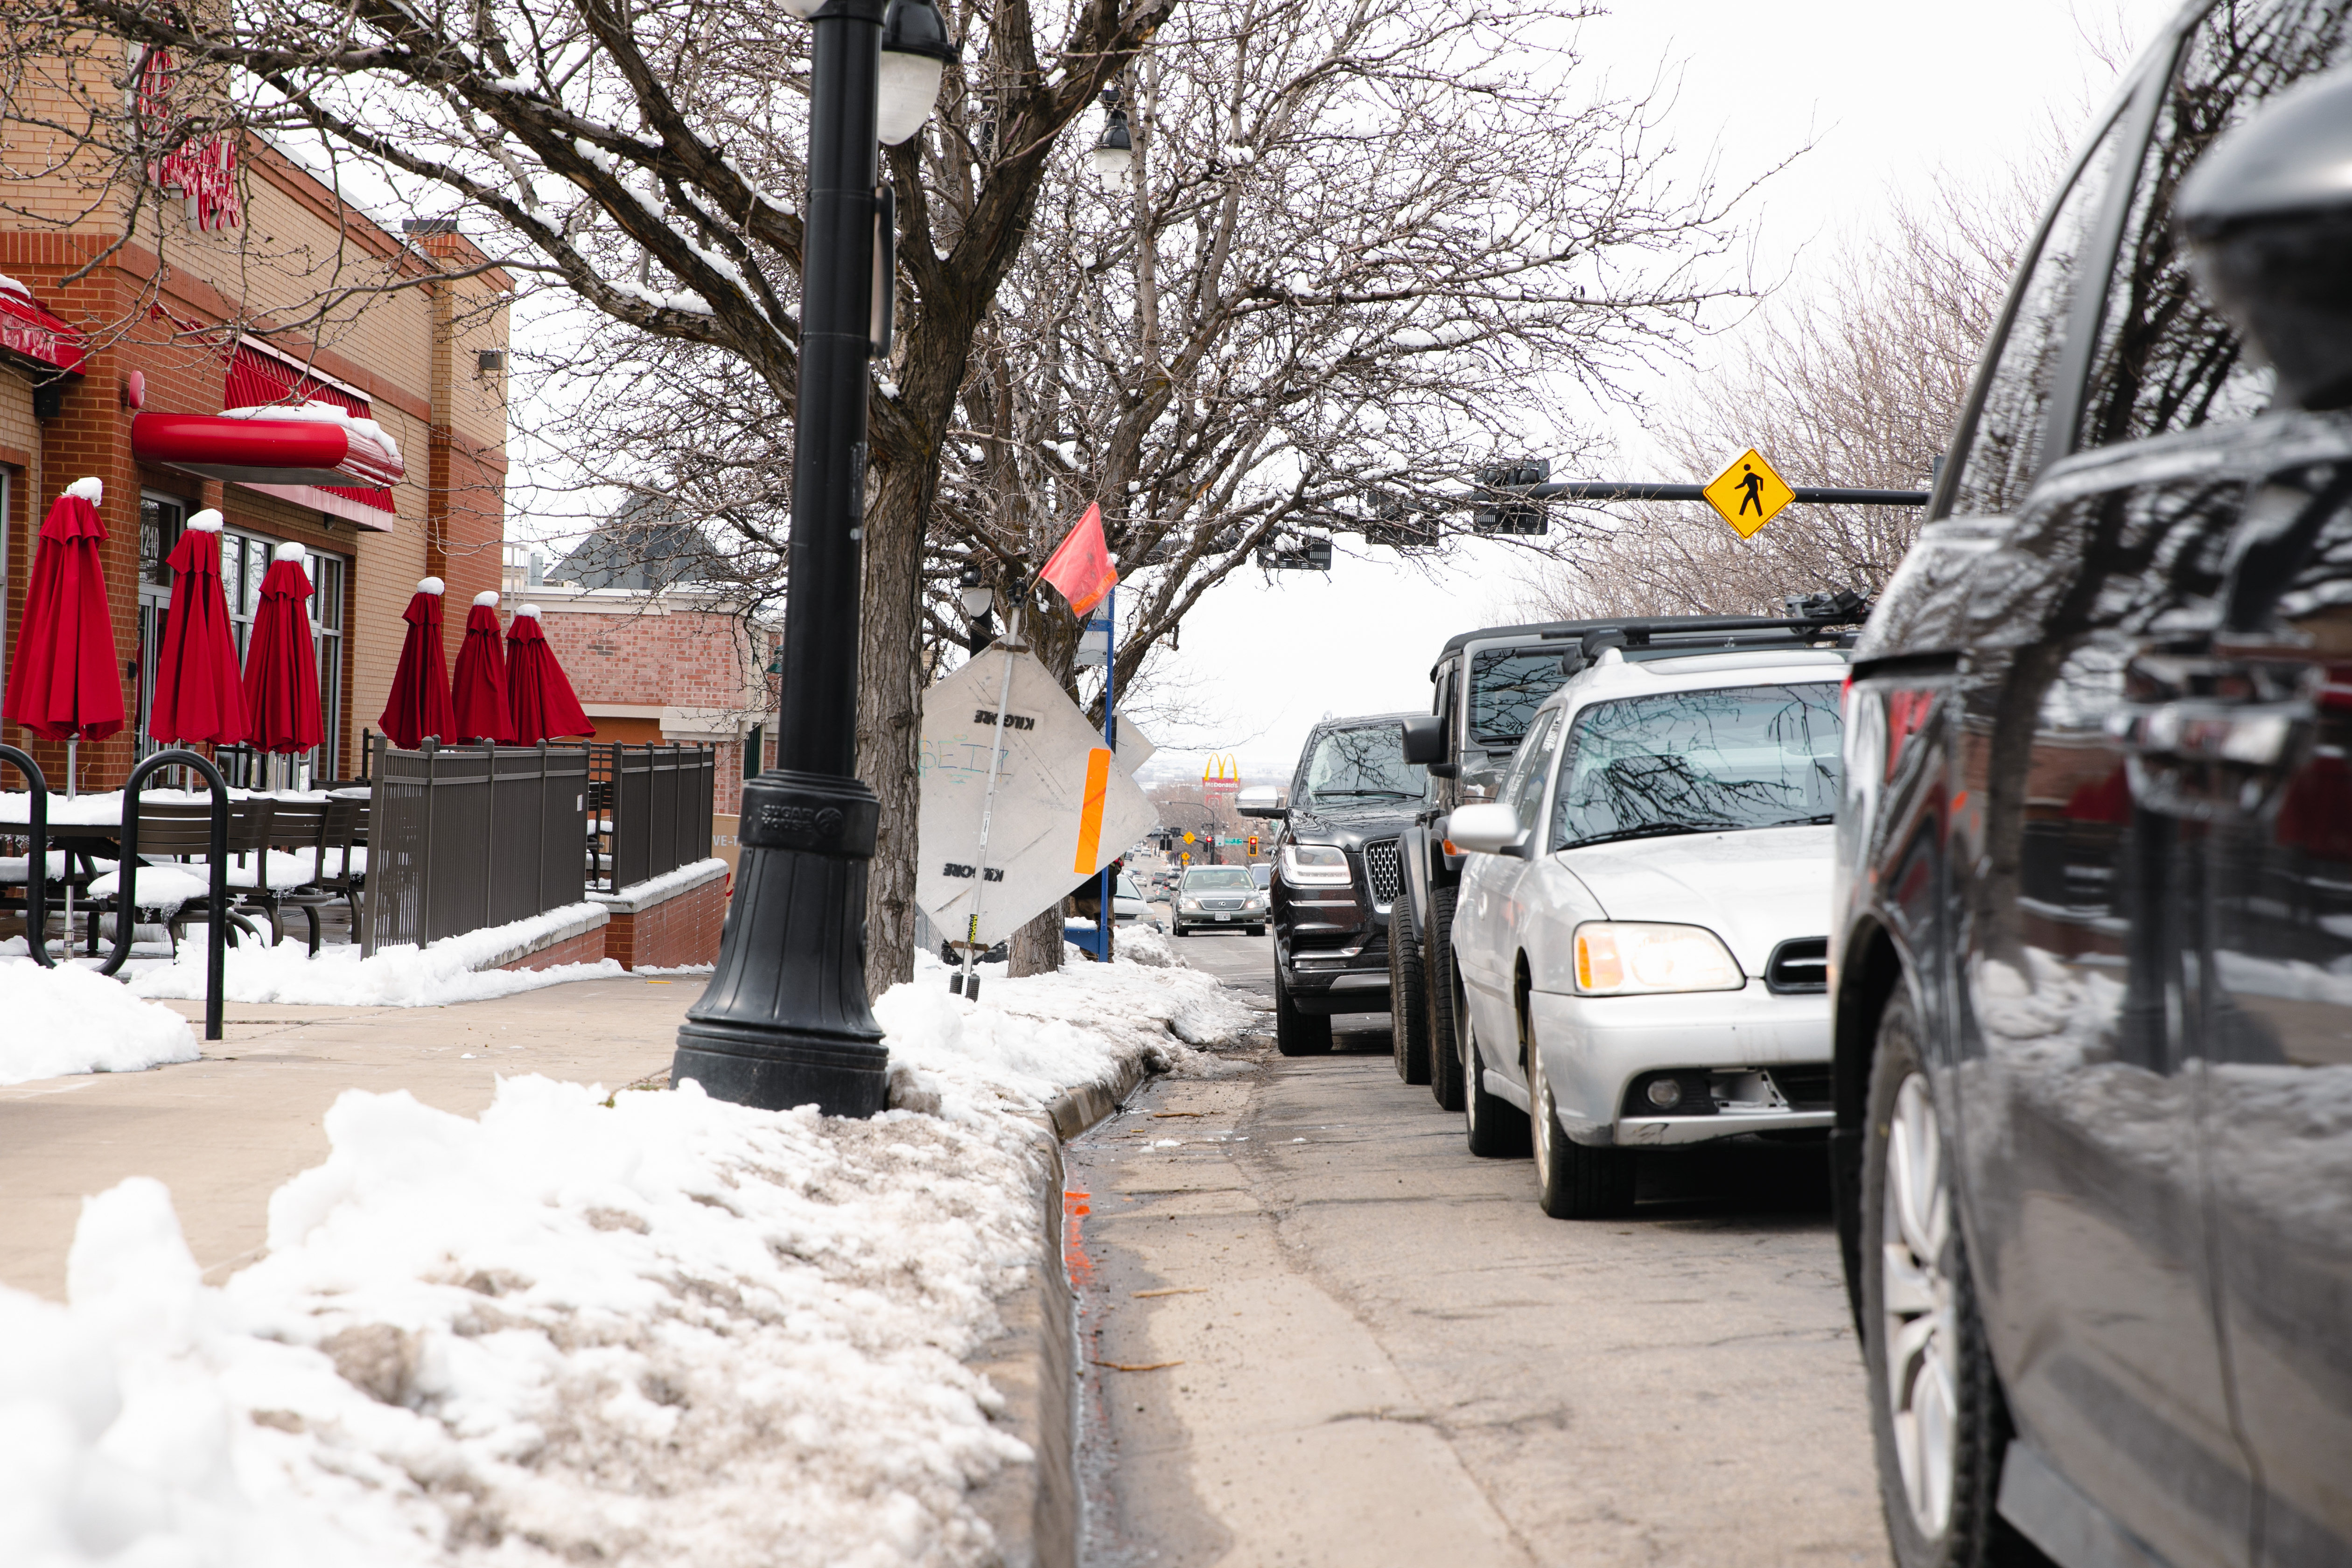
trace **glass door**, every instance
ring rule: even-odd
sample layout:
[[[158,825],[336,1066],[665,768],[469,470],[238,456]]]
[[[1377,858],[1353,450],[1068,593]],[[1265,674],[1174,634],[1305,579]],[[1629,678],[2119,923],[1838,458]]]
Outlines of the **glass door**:
[[[168,561],[183,531],[189,509],[185,500],[142,490],[140,506],[140,569],[138,581],[135,713],[135,752],[142,759],[163,748],[149,733],[155,671],[171,597],[173,574]]]

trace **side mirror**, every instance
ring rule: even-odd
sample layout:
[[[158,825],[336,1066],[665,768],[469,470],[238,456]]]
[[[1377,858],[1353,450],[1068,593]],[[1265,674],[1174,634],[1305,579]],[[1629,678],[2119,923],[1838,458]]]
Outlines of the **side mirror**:
[[[1528,858],[1527,835],[1521,828],[1510,805],[1499,802],[1460,806],[1452,813],[1445,829],[1446,839],[1460,849]]]
[[[1409,764],[1429,765],[1444,763],[1447,760],[1444,731],[1444,715],[1432,714],[1410,717],[1402,721],[1403,761]]]
[[[1281,792],[1276,786],[1262,785],[1244,789],[1236,796],[1236,813],[1244,816],[1281,820],[1287,818],[1288,811],[1281,803]]]
[[[2352,405],[2352,272],[2344,260],[2352,248],[2352,71],[2338,70],[2297,86],[2217,141],[2181,182],[2172,220],[2190,249],[2199,279],[2218,306],[2276,369],[2279,402],[2309,410]]]

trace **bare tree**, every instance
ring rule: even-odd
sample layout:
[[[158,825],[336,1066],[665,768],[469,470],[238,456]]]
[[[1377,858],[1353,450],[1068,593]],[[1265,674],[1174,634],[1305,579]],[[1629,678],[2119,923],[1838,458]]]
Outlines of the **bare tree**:
[[[1817,289],[1759,311],[1728,369],[1700,383],[1663,427],[1661,446],[1686,474],[1705,479],[1750,444],[1766,453],[1791,483],[1897,489],[1926,488],[1948,441],[2044,188],[2038,169],[1990,192],[1943,184],[1927,203],[1895,205],[1885,236],[1845,253]],[[1779,613],[1786,597],[1845,586],[1874,595],[1898,564],[1918,531],[1916,508],[1793,505],[1750,539],[1741,540],[1706,505],[1643,505],[1587,552],[1539,577],[1518,606],[1527,613],[1571,618],[1606,614]]]
[[[911,831],[920,679],[959,645],[965,627],[951,590],[968,565],[1002,587],[1026,581],[1089,502],[1101,504],[1123,573],[1120,690],[1148,695],[1156,662],[1202,595],[1272,543],[1307,531],[1386,529],[1387,539],[1433,552],[1474,523],[1465,481],[1482,463],[1576,442],[1578,400],[1615,394],[1629,371],[1678,355],[1705,304],[1743,287],[1728,259],[1738,191],[1664,188],[1652,101],[1570,98],[1583,63],[1554,16],[1515,22],[1458,0],[1406,17],[1335,0],[1191,0],[1118,79],[1137,144],[1134,177],[1108,190],[1087,171],[1087,137],[1072,136],[1047,159],[1022,248],[982,321],[944,438],[921,581],[885,579],[870,554],[860,770],[886,801],[885,839],[869,883],[870,980],[877,986],[908,972],[914,880]],[[614,326],[554,364],[584,484],[618,482],[700,503],[740,537],[746,560],[771,559],[783,521],[790,426],[780,403],[698,344],[660,342]],[[947,107],[925,176],[930,221],[945,226],[1008,134],[1002,105],[977,89]],[[1077,624],[1057,607],[1030,618],[1032,642],[1075,695],[1100,700],[1072,668]],[[1060,953],[1058,918],[1049,910],[1021,951],[1047,964]],[[883,370],[882,395],[896,396],[909,366],[902,355]],[[1373,517],[1375,492],[1391,495],[1390,519]]]

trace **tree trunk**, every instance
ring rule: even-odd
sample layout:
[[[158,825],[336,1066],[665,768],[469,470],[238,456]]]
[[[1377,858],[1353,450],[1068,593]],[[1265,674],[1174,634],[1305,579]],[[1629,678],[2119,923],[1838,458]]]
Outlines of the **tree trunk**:
[[[1009,946],[1008,976],[1018,977],[1049,973],[1060,969],[1064,954],[1064,912],[1059,900],[1022,926],[1013,935]]]
[[[857,772],[880,800],[880,831],[867,881],[866,971],[869,999],[912,977],[918,859],[921,679],[920,574],[926,522],[936,484],[937,463],[917,459],[876,468],[878,483],[866,513],[858,676]]]

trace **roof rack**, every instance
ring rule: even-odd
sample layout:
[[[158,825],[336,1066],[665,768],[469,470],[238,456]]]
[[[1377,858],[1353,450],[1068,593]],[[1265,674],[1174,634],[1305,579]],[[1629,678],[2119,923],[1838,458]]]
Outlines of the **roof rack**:
[[[1444,645],[1438,662],[1469,643],[1490,641],[1580,641],[1595,633],[1622,633],[1625,647],[1656,646],[1662,637],[1676,642],[1727,634],[1765,634],[1765,637],[1817,637],[1832,628],[1860,626],[1869,614],[1870,602],[1852,589],[1788,600],[1790,614],[1780,617],[1710,616],[1610,617],[1488,627],[1455,635]]]

